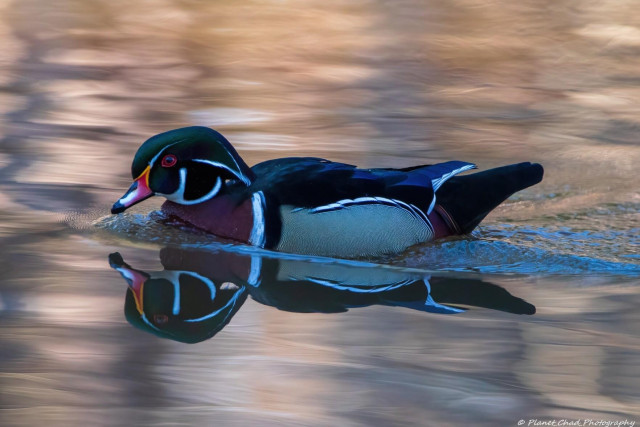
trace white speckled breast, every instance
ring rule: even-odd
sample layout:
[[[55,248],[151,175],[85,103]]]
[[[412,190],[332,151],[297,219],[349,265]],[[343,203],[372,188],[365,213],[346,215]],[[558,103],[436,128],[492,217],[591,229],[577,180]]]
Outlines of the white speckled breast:
[[[433,230],[427,220],[400,206],[377,204],[366,204],[362,205],[350,205],[337,209],[318,212],[318,209],[296,209],[292,206],[283,205],[280,209],[282,220],[282,230],[280,242],[275,249],[284,252],[348,258],[363,256],[372,256],[399,252],[415,244],[433,239]]]

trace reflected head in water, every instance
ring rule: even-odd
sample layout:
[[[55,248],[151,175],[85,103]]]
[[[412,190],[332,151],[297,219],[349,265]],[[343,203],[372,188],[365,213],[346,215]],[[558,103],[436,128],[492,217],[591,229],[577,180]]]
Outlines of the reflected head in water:
[[[109,255],[109,264],[120,273],[128,285],[125,301],[125,317],[132,325],[161,337],[187,343],[196,343],[210,338],[225,326],[244,302],[247,296],[246,288],[226,283],[215,283],[209,278],[192,271],[178,270],[166,270],[154,272],[144,272],[133,268],[126,263],[118,252]]]
[[[541,182],[544,169],[538,164],[520,163],[462,176],[457,175],[475,168],[474,164],[457,160],[431,165],[419,165],[398,169],[386,168],[360,169],[355,166],[318,158],[298,157],[274,159],[249,167],[222,134],[205,127],[194,126],[169,131],[152,137],[142,144],[134,158],[131,172],[134,180],[128,191],[113,205],[111,212],[117,214],[156,194],[168,199],[161,208],[165,213],[217,236],[282,252],[348,258],[398,253],[413,245],[446,236],[468,234],[496,207],[514,193]]]
[[[432,313],[453,314],[465,311],[467,307],[480,307],[517,314],[535,314],[535,307],[498,286],[481,280],[440,276],[433,277],[421,272],[365,263],[315,258],[265,256],[265,254],[223,251],[208,251],[168,247],[160,250],[160,260],[165,269],[157,272],[145,272],[129,266],[117,252],[108,256],[110,265],[122,275],[128,285],[125,303],[125,316],[132,325],[161,337],[188,343],[196,343],[212,337],[227,325],[249,295],[257,302],[285,311],[301,313],[341,313],[353,308],[380,305],[405,308]]]

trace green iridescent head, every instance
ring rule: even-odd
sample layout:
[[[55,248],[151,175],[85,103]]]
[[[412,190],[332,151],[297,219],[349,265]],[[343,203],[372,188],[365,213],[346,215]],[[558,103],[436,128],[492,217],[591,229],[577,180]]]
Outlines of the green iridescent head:
[[[173,202],[185,205],[201,203],[218,195],[229,182],[237,182],[248,187],[255,178],[254,174],[223,135],[210,128],[195,126],[173,130],[154,136],[142,144],[134,158],[131,171],[134,182],[126,193],[112,206],[112,213],[119,213],[153,195],[161,195]]]

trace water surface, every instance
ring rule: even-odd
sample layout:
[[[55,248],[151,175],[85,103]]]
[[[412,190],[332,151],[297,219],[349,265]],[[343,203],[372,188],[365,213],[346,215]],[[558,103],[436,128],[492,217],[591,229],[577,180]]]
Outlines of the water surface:
[[[596,2],[373,1],[239,2],[153,1],[0,1],[0,249],[3,275],[0,284],[0,425],[215,425],[516,425],[519,419],[573,419],[638,420],[640,414],[639,359],[640,213],[639,136],[640,122],[640,18],[634,1]],[[386,286],[429,277],[434,303],[448,290],[449,306],[465,310],[459,313],[418,310],[415,299],[402,305],[349,299],[338,313],[281,303],[293,290],[250,295],[214,336],[191,346],[129,325],[125,317],[127,283],[110,267],[108,255],[117,252],[133,267],[145,272],[179,268],[162,262],[164,247],[197,250],[206,256],[229,254],[250,260],[265,255],[191,231],[167,226],[156,212],[160,201],[150,200],[119,217],[110,217],[107,210],[129,185],[129,164],[139,144],[154,133],[193,124],[215,127],[230,140],[249,164],[280,156],[313,155],[370,167],[401,167],[452,159],[474,161],[481,169],[523,161],[541,162],[547,171],[543,183],[519,193],[494,212],[472,236],[419,245],[401,254],[346,267],[323,267],[333,276],[310,275],[307,267],[320,261],[290,259],[277,262],[296,266],[286,280],[314,279],[340,287],[378,280]],[[519,314],[490,305],[494,291],[533,306],[536,314]],[[451,291],[461,283],[478,285]]]

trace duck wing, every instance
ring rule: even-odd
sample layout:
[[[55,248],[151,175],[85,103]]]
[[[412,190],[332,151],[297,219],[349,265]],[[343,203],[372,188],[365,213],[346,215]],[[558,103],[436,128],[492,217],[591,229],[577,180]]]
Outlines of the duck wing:
[[[249,189],[252,193],[262,191],[267,199],[280,205],[290,205],[298,208],[319,209],[337,208],[341,205],[388,203],[392,201],[413,205],[425,213],[429,213],[435,201],[434,194],[446,180],[461,172],[475,168],[475,164],[458,161],[453,161],[432,165],[422,165],[401,169],[380,168],[368,169],[360,169],[353,165],[329,161],[321,158],[301,157],[270,160],[256,165],[252,169],[258,178]]]

